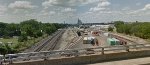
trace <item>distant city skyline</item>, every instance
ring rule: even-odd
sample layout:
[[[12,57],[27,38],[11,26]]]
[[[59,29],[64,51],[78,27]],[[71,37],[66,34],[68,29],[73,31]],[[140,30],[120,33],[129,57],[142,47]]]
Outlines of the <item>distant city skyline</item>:
[[[0,0],[0,22],[11,23],[17,23],[21,22],[25,20],[34,19],[38,19],[36,20],[46,23],[44,22],[55,23],[64,23],[65,20],[65,23],[77,23],[79,17],[79,19],[84,23],[91,23],[93,22],[98,23],[109,22],[119,20],[131,22],[133,21],[133,22],[137,21],[148,22],[150,21],[150,0]]]

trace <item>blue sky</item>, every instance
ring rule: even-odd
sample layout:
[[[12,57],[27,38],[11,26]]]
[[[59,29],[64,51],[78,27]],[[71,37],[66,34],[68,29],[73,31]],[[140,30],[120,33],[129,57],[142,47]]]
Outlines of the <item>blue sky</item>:
[[[127,22],[142,21],[140,22],[150,21],[150,0],[0,0],[0,20],[1,22],[14,23],[18,23],[25,20],[32,19],[37,19],[38,21],[54,23],[53,22],[63,23],[61,22],[65,21],[68,23],[76,23],[78,18],[79,18],[84,22],[109,22],[118,20],[122,20]]]

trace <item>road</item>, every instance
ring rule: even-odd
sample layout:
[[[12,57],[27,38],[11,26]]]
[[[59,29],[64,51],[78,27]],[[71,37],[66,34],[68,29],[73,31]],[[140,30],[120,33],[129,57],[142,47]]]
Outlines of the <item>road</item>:
[[[150,65],[150,57],[144,57],[146,58],[141,58],[131,59],[123,60],[115,61],[105,62],[92,64],[86,64],[89,65]]]

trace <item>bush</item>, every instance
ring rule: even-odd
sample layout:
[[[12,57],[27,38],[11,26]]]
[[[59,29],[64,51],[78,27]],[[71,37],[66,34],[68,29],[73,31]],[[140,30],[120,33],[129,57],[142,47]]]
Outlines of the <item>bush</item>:
[[[10,46],[6,43],[5,44],[0,46],[0,54],[6,55],[4,54],[11,54],[19,52],[18,51]]]
[[[114,28],[110,27],[109,26],[108,31],[113,31],[113,29]]]

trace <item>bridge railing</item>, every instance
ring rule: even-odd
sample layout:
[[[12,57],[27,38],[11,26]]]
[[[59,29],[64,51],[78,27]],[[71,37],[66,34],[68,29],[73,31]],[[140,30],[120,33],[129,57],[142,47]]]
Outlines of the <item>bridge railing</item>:
[[[119,52],[117,51],[125,52],[129,52],[133,50],[131,49],[138,49],[136,50],[141,49],[148,49],[149,51],[150,45],[150,44],[138,44],[134,45],[128,45],[124,46],[122,45],[116,46],[100,47],[91,48],[77,49],[60,50],[48,51],[34,52],[24,53],[10,54],[4,55],[6,56],[0,55],[0,63],[4,62],[6,63],[10,63],[24,61],[39,60],[46,60],[55,58],[70,57],[74,57],[78,56],[87,55],[98,53],[103,55],[104,54],[111,51],[116,52],[116,51]]]

